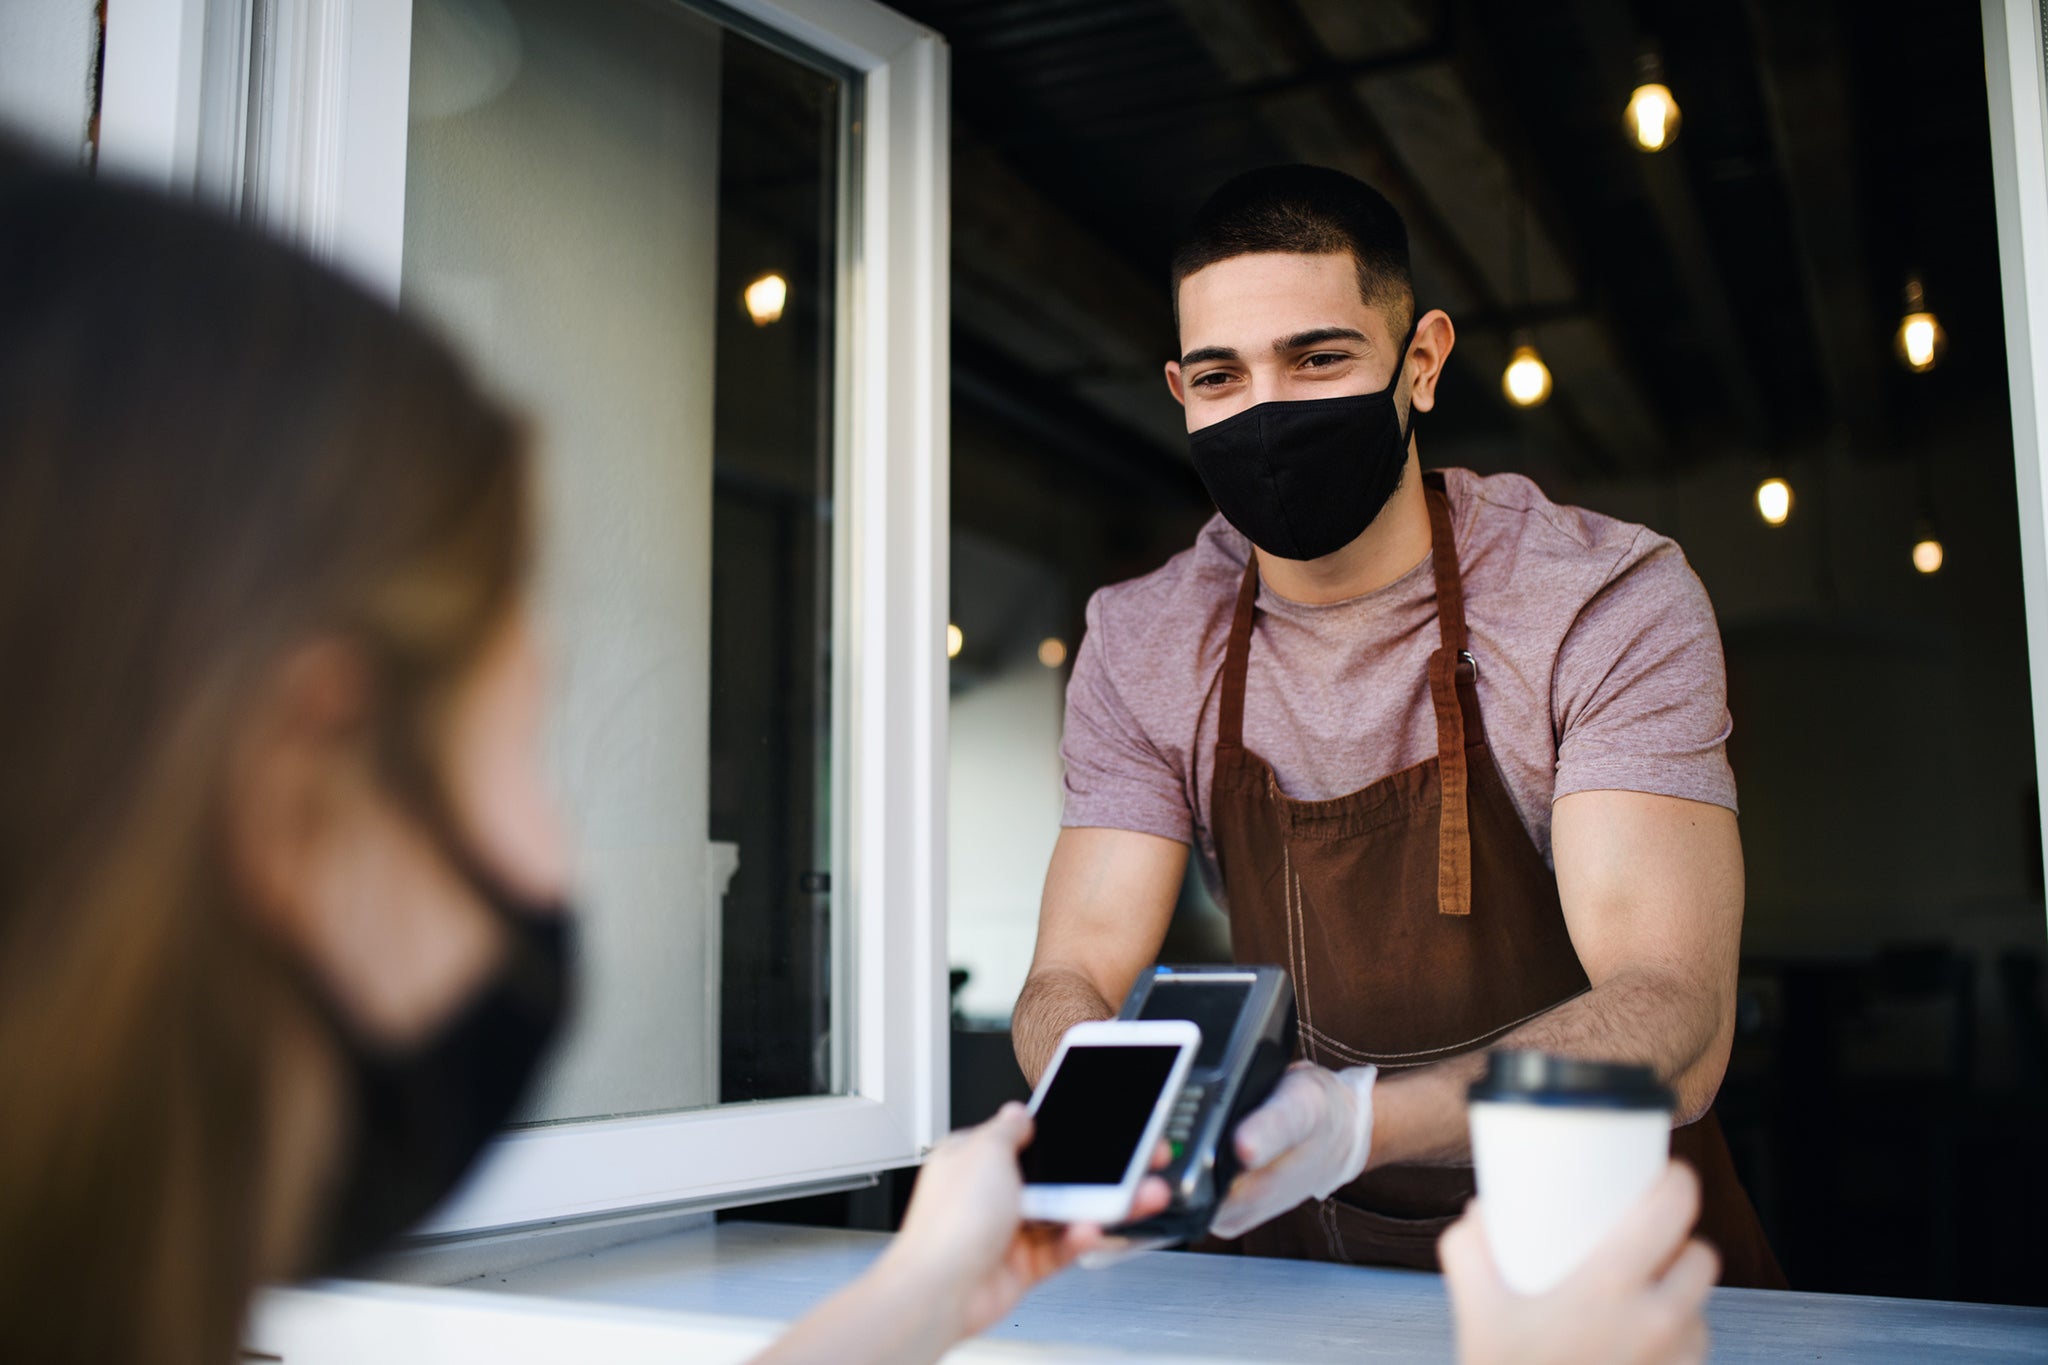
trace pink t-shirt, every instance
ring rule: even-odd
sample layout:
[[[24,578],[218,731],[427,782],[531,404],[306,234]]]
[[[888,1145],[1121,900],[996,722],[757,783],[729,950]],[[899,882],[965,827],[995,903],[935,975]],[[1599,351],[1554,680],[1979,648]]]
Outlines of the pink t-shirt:
[[[1736,807],[1735,785],[1724,751],[1730,728],[1721,640],[1708,596],[1675,543],[1639,526],[1551,502],[1525,476],[1444,472],[1466,598],[1470,649],[1478,663],[1477,692],[1490,746],[1525,827],[1548,862],[1552,802],[1575,791],[1618,788]],[[1064,825],[1128,829],[1196,843],[1210,888],[1221,895],[1209,811],[1222,665],[1249,542],[1218,516],[1206,525],[1194,545],[1151,574],[1095,592],[1066,698]],[[1365,596],[1323,606],[1291,602],[1261,583],[1248,663],[1244,742],[1271,765],[1288,796],[1315,801],[1352,792],[1435,755],[1436,729],[1427,680],[1427,659],[1440,643],[1431,570],[1427,558],[1399,580]]]

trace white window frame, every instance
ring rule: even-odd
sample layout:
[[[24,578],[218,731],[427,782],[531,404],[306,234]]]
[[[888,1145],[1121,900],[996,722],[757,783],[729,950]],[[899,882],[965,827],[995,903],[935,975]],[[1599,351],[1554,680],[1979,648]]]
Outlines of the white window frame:
[[[2048,791],[2048,68],[2048,16],[2042,0],[1981,0],[2001,279],[2004,303],[2026,623],[2032,689],[2037,780]],[[2044,806],[2044,847],[2048,847],[2048,806]]]
[[[948,1126],[948,1014],[944,892],[948,523],[948,55],[942,39],[872,0],[720,0],[724,8],[856,73],[862,126],[851,144],[857,170],[838,382],[843,399],[836,481],[838,667],[844,670],[835,781],[834,937],[851,1003],[836,1015],[850,1042],[850,1094],[538,1126],[502,1136],[470,1183],[418,1231],[448,1236],[664,1208],[707,1208],[847,1180],[918,1162]],[[242,210],[395,301],[402,260],[411,0],[274,0],[259,95],[249,97],[252,0],[124,0],[108,12],[102,163],[162,187]]]

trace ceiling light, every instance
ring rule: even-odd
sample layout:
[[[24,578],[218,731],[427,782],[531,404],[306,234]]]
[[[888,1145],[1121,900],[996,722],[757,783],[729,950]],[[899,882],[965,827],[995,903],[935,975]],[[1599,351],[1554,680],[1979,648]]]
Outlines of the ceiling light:
[[[1508,400],[1518,407],[1529,408],[1539,406],[1547,400],[1552,390],[1552,376],[1533,344],[1524,341],[1515,346],[1502,378],[1502,390]]]
[[[1670,89],[1665,84],[1660,60],[1653,54],[1645,54],[1637,63],[1638,82],[1625,109],[1625,123],[1634,142],[1641,151],[1655,153],[1670,145],[1678,134],[1681,118],[1678,105]]]
[[[786,280],[778,274],[771,273],[762,276],[747,286],[744,292],[745,307],[756,326],[765,326],[774,323],[782,317],[787,300],[788,288]]]
[[[1896,353],[1903,364],[1913,372],[1924,373],[1933,369],[1945,353],[1947,341],[1946,334],[1934,315],[1926,309],[1921,281],[1915,277],[1909,279],[1904,290],[1904,313],[1894,339]]]
[[[1038,648],[1037,655],[1040,663],[1048,669],[1057,669],[1065,663],[1068,653],[1065,643],[1057,637],[1048,637],[1041,642]]]
[[[1792,490],[1784,479],[1775,477],[1766,480],[1758,487],[1755,498],[1758,511],[1767,524],[1777,526],[1784,524],[1789,516],[1793,499]]]
[[[949,624],[947,628],[947,658],[953,659],[959,656],[964,646],[964,636],[960,627],[956,624]]]

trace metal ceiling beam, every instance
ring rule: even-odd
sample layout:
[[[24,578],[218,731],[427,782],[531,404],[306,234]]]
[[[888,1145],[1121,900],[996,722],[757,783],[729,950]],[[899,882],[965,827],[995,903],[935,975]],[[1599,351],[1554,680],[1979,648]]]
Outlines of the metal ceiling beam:
[[[1836,422],[1856,444],[1869,449],[1885,440],[1881,413],[1884,328],[1870,308],[1857,204],[1853,117],[1846,79],[1839,61],[1844,42],[1831,7],[1808,0],[1748,0],[1747,8],[1761,57],[1760,76],[1773,139],[1783,164],[1809,310],[1821,334],[1820,361],[1832,392]]]
[[[976,409],[1041,450],[1051,460],[1087,478],[1123,490],[1194,506],[1207,506],[1207,495],[1189,459],[1160,447],[1115,420],[1085,400],[1021,368],[1012,355],[956,327],[952,339],[951,389],[956,403]]]
[[[1580,297],[1554,306],[1556,321],[1577,315],[1592,319],[1610,341],[1609,349],[1655,428],[1662,433],[1666,452],[1676,447],[1653,398],[1657,388],[1641,365],[1639,348],[1628,344],[1628,333],[1614,312],[1599,272],[1591,267],[1590,254],[1549,186],[1540,175],[1525,174],[1517,178],[1526,211],[1561,258],[1577,284]],[[1467,100],[1471,103],[1488,138],[1510,164],[1528,169],[1543,163],[1525,120],[1516,116],[1503,92],[1507,88],[1493,59],[1491,46],[1483,41],[1467,41],[1459,50],[1452,64]],[[1484,30],[1468,16],[1466,32],[1478,34]],[[1535,326],[1552,318],[1539,318],[1520,325]],[[1462,9],[1470,0],[1446,0]]]
[[[1356,78],[1340,82],[1319,82],[1298,93],[1315,93],[1346,152],[1343,167],[1381,190],[1402,215],[1411,237],[1450,278],[1447,282],[1479,313],[1500,316],[1509,312],[1489,278],[1356,91]],[[1334,60],[1294,0],[1263,0],[1257,5],[1219,8],[1218,0],[1178,0],[1190,23],[1211,43],[1227,73],[1246,81],[1326,68]],[[1585,476],[1607,478],[1620,473],[1620,461],[1567,393],[1554,392],[1547,404],[1528,413],[1529,419],[1553,427],[1556,448]],[[1262,78],[1239,75],[1249,56],[1221,38],[1230,25],[1248,26],[1258,39],[1254,46],[1274,54],[1283,71]],[[1302,146],[1299,131],[1292,123],[1275,122],[1274,135],[1313,159],[1318,153]]]
[[[1773,435],[1717,260],[1711,247],[1685,165],[1685,144],[1683,139],[1663,151],[1638,157],[1648,201],[1660,232],[1675,259],[1680,290],[1714,360],[1720,382],[1742,437],[1762,452],[1772,449]],[[1591,53],[1597,80],[1615,91],[1618,109],[1635,83],[1635,60],[1642,37],[1623,0],[1574,0],[1572,9]]]

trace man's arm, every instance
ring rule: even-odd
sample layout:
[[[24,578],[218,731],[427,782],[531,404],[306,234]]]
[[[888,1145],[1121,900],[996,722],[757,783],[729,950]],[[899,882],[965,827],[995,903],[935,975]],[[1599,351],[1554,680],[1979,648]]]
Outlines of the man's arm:
[[[1495,1045],[1650,1064],[1677,1092],[1680,1125],[1703,1115],[1719,1089],[1732,1043],[1744,882],[1737,818],[1726,808],[1682,799],[1621,791],[1587,791],[1564,796],[1553,808],[1553,853],[1566,922],[1592,989],[1508,1033]],[[1373,1134],[1368,1169],[1395,1162],[1449,1163],[1470,1159],[1464,1092],[1485,1066],[1481,1054],[1407,1071],[1383,1073],[1373,1099]]]
[[[1107,828],[1063,828],[1047,873],[1033,964],[1012,1016],[1013,1042],[1021,1068],[1034,1087],[1070,1025],[1112,1017],[1139,972],[1154,961],[1164,939],[1185,870],[1188,845],[1155,835]]]

